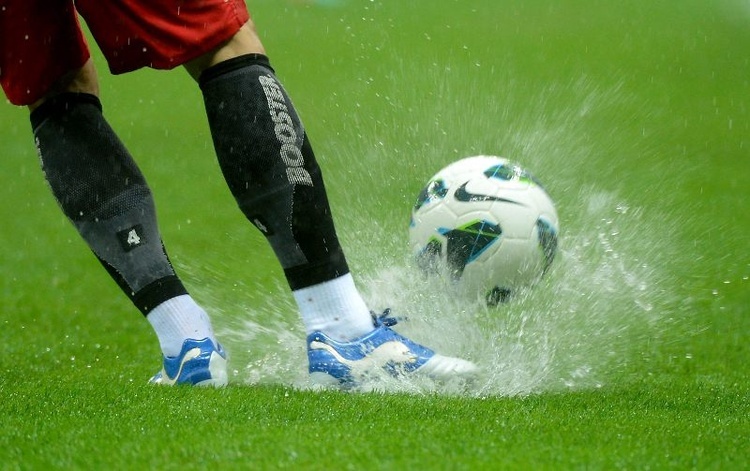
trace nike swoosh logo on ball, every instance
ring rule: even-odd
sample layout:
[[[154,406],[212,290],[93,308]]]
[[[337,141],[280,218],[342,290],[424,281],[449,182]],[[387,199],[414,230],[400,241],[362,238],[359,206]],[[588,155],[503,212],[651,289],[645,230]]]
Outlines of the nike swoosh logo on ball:
[[[462,202],[494,201],[509,203],[513,204],[522,205],[520,202],[500,197],[490,195],[471,193],[466,188],[468,181],[457,188],[454,194],[455,199]]]

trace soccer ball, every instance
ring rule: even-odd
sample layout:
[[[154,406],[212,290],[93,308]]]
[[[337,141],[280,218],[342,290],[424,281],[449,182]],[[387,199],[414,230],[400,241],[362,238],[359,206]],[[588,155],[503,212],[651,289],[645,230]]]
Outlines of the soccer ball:
[[[541,183],[526,170],[505,158],[481,155],[462,159],[447,166],[434,175],[420,193],[412,211],[410,227],[410,243],[419,267],[426,273],[440,276],[467,294],[480,294],[491,306],[506,301],[519,289],[533,286],[547,271],[556,254],[559,229],[558,216],[553,202]]]

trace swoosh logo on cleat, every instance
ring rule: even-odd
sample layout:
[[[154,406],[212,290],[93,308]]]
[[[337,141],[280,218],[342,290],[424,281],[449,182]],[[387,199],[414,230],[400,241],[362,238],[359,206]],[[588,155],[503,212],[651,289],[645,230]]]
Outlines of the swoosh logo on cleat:
[[[183,370],[186,363],[191,360],[200,356],[201,351],[200,348],[193,348],[184,355],[180,365],[179,369],[174,377],[174,379],[169,376],[163,368],[162,373],[162,379],[161,383],[168,385],[174,385],[179,378]]]
[[[523,205],[520,202],[509,199],[491,195],[471,193],[466,188],[468,181],[457,188],[454,194],[455,199],[462,202],[496,201],[519,205]]]

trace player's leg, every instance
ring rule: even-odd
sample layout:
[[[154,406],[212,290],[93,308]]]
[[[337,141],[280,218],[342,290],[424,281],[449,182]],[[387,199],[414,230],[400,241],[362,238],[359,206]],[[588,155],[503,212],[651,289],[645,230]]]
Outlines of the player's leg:
[[[356,382],[358,373],[369,374],[374,359],[379,356],[389,373],[400,374],[418,371],[439,378],[473,375],[477,368],[469,362],[439,355],[397,334],[390,329],[394,319],[373,318],[354,283],[337,236],[321,173],[308,137],[293,104],[270,66],[252,23],[248,22],[234,37],[223,46],[187,64],[190,74],[199,78],[215,148],[221,167],[230,189],[243,213],[267,238],[281,263],[307,329],[310,372],[318,379],[349,385]]]
[[[309,333],[311,367],[325,365],[334,353],[360,352],[355,364],[371,363],[368,352],[383,344],[399,344],[398,358],[393,356],[379,363],[410,363],[413,369],[441,374],[466,372],[474,367],[468,363],[434,354],[400,337],[378,321],[375,328],[368,309],[354,284],[337,238],[319,168],[302,124],[289,98],[271,68],[242,0],[208,0],[184,3],[175,11],[172,0],[151,0],[147,2],[102,2],[95,0],[78,0],[76,4],[89,25],[113,72],[123,72],[145,66],[168,69],[182,63],[194,77],[199,77],[217,156],[230,188],[241,209],[268,238],[283,267]],[[324,371],[330,372],[344,364],[335,359],[335,366]],[[110,20],[113,16],[120,20],[114,25]],[[345,382],[349,376],[339,376]],[[316,354],[323,351],[330,356]]]
[[[104,117],[98,95],[98,80],[71,3],[62,2],[41,6],[31,2],[12,2],[0,14],[1,70],[3,87],[13,103],[29,105],[34,136],[46,179],[61,208],[112,276],[154,327],[165,355],[179,355],[186,338],[208,339],[212,346],[205,356],[211,357],[217,349],[213,347],[214,337],[207,315],[191,298],[176,275],[163,248],[157,225],[153,200],[150,190],[137,166]],[[190,383],[205,379],[219,383],[226,382],[226,374],[218,370],[214,378],[182,376]],[[35,35],[29,35],[24,22],[30,18],[39,20],[33,23]],[[35,43],[33,38],[44,38],[41,43]],[[212,363],[221,364],[221,358]]]
[[[33,131],[45,176],[60,206],[106,269],[154,328],[165,357],[184,359],[184,349],[194,350],[195,343],[187,341],[209,339],[203,343],[202,353],[207,359],[222,355],[218,346],[207,314],[191,297],[176,274],[165,252],[157,224],[154,202],[150,189],[142,173],[103,115],[100,100],[94,94],[63,92],[45,98],[31,113]],[[175,375],[176,371],[162,372],[157,379],[161,382],[176,380],[183,382],[227,382],[225,373],[218,371],[211,375],[204,370],[197,376]],[[195,360],[191,366],[201,369]],[[165,361],[165,366],[175,362]]]
[[[203,72],[200,81],[213,140],[221,168],[231,191],[244,214],[267,238],[282,266],[309,331],[322,330],[341,341],[355,338],[372,330],[372,319],[368,308],[354,285],[335,230],[321,173],[307,135],[298,115],[265,56],[259,53],[249,53],[221,60]],[[238,39],[245,36],[256,37],[247,24],[238,34]],[[244,39],[245,44],[258,46],[260,42]]]
[[[320,170],[303,125],[291,101],[273,71],[250,20],[225,45],[186,64],[188,71],[200,80],[213,140],[221,168],[231,191],[245,215],[267,238],[282,265],[299,307],[308,332],[323,331],[340,340],[356,338],[372,330],[372,318],[369,310],[355,286],[337,237]]]

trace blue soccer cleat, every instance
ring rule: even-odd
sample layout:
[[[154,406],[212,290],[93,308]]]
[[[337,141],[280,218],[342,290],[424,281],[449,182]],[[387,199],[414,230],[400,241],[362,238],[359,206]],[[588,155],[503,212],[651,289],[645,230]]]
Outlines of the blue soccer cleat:
[[[175,357],[164,357],[163,369],[151,378],[150,383],[155,384],[170,385],[183,384],[201,386],[208,386],[221,387],[226,385],[228,381],[226,366],[226,353],[220,344],[215,344],[209,337],[200,340],[188,339],[184,341],[180,354]]]
[[[369,379],[375,379],[384,373],[389,377],[401,377],[413,375],[424,375],[436,380],[471,379],[478,374],[478,367],[469,361],[441,355],[402,336],[389,328],[398,322],[395,318],[389,316],[391,310],[386,310],[381,316],[373,316],[375,330],[350,342],[338,342],[319,332],[312,332],[307,339],[310,380],[315,384],[323,386],[338,386],[347,389],[356,387]]]

